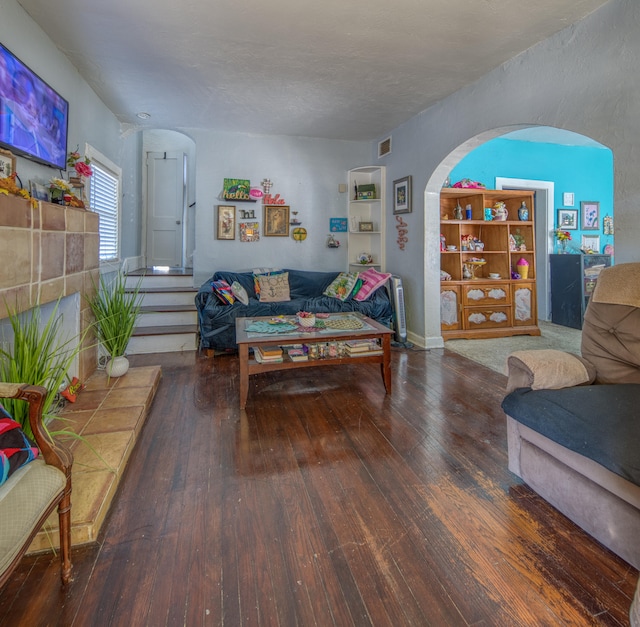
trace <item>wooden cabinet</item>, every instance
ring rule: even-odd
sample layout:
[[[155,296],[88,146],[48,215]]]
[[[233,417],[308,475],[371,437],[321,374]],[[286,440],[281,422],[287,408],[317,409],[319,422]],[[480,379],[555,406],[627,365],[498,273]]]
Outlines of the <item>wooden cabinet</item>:
[[[444,338],[498,337],[519,334],[539,335],[536,308],[534,203],[534,192],[516,191],[456,189],[447,188],[442,190],[440,208],[441,242],[441,327]],[[506,220],[484,219],[492,215],[497,204],[506,212]],[[520,278],[515,278],[512,272],[520,273]],[[525,262],[518,268],[520,260]]]
[[[598,254],[589,255],[577,254],[554,254],[550,256],[551,302],[551,319],[553,323],[577,329],[581,329],[587,305],[596,283],[599,274],[602,269],[611,265],[611,256]]]
[[[374,267],[380,271],[384,271],[385,265],[385,168],[380,166],[365,166],[352,169],[348,174],[348,259],[349,271],[355,271],[369,267]],[[367,263],[361,263],[359,259],[363,255],[371,255],[371,261]]]

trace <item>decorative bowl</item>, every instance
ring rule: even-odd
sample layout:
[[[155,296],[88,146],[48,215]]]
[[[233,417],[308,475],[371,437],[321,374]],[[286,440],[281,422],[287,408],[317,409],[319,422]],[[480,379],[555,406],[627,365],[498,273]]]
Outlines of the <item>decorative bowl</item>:
[[[314,327],[316,323],[316,318],[314,314],[307,313],[305,316],[301,316],[299,312],[297,317],[299,325],[305,327]]]

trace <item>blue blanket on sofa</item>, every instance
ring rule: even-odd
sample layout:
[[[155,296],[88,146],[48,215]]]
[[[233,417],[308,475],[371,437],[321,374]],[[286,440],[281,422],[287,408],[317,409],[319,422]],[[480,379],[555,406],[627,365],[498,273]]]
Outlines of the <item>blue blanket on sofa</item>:
[[[614,473],[640,486],[640,421],[637,416],[640,403],[640,384],[612,384],[607,385],[576,386],[571,388],[534,390],[527,388],[516,389],[503,400],[502,407],[507,415],[559,444],[600,464]]]
[[[198,313],[200,337],[200,347],[223,351],[237,351],[235,332],[235,320],[239,317],[290,315],[302,310],[317,313],[359,312],[391,328],[392,320],[392,307],[388,292],[385,286],[378,287],[365,301],[357,301],[350,297],[343,301],[337,298],[322,295],[340,272],[320,272],[283,269],[288,275],[291,300],[278,302],[262,302],[257,298],[254,288],[254,276],[251,271],[245,272],[219,271],[201,286],[195,298],[195,302]],[[212,282],[224,279],[230,286],[236,280],[246,291],[249,297],[249,303],[245,305],[237,301],[230,305],[223,304],[213,291]]]

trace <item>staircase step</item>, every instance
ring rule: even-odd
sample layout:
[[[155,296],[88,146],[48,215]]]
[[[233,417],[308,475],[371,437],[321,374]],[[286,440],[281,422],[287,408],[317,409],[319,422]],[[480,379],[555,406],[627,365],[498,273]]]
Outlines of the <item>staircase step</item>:
[[[174,289],[160,288],[144,288],[139,291],[142,297],[142,307],[148,307],[186,305],[194,305],[197,290],[192,288],[178,288]]]
[[[196,325],[198,320],[197,316],[197,312],[194,306],[184,305],[177,305],[175,306],[168,306],[146,307],[142,308],[142,313],[137,323],[138,327],[161,326],[188,325]]]
[[[172,286],[184,288],[193,288],[193,275],[161,275],[157,274],[151,275],[144,275],[140,276],[127,274],[126,287],[130,288],[134,288],[140,283],[144,288],[163,287],[170,287]]]
[[[196,350],[197,346],[197,325],[193,324],[178,325],[147,327],[136,327],[127,349],[128,354],[144,354],[158,352],[174,352]]]

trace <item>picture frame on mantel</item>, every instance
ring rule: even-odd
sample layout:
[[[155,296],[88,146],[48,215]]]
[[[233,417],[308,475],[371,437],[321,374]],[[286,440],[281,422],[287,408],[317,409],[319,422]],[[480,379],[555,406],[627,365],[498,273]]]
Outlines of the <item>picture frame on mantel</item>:
[[[16,170],[16,158],[14,154],[9,151],[0,149],[0,178],[5,178],[11,176]]]
[[[411,191],[412,177],[410,175],[393,181],[393,215],[408,213],[412,212],[412,204]]]
[[[217,239],[224,240],[235,240],[236,212],[236,207],[229,205],[218,205],[217,210]]]

